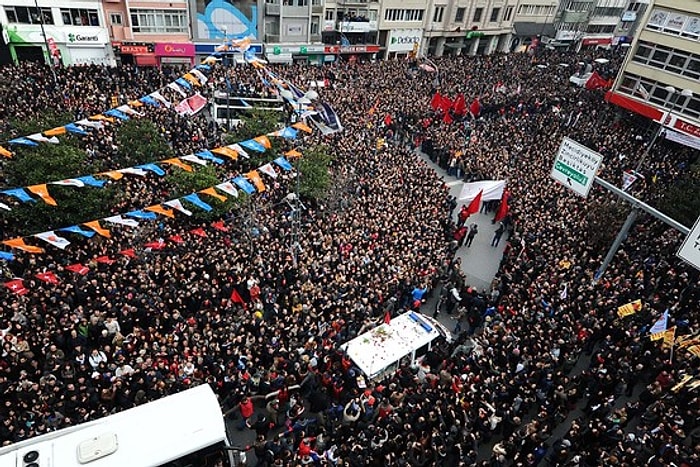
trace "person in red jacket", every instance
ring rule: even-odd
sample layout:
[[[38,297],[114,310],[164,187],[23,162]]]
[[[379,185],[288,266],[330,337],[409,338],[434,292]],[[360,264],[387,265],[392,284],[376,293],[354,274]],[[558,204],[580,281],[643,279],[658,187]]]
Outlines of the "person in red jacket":
[[[239,408],[242,418],[242,420],[238,428],[240,432],[248,425],[247,423],[250,418],[254,413],[254,406],[252,400],[246,396],[241,401],[239,404]]]

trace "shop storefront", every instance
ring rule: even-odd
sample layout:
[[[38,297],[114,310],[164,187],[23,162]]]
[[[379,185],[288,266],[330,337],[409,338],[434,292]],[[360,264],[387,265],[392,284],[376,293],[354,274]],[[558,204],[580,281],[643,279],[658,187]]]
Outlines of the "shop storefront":
[[[337,57],[341,60],[353,62],[356,61],[363,61],[376,60],[381,47],[377,45],[358,45],[340,46],[336,45],[334,46],[325,46],[324,51],[325,55],[333,55]]]
[[[215,43],[208,42],[204,43],[194,43],[195,51],[196,61],[200,62],[215,52],[217,47],[221,45],[221,43]],[[221,52],[222,60],[226,60],[230,59],[235,61],[237,63],[242,63],[244,62],[242,54],[239,52],[229,51],[227,52]],[[250,46],[249,51],[258,56],[262,56],[264,49],[262,43],[252,43]]]
[[[49,53],[55,65],[87,65],[91,64],[106,65],[113,65],[114,61],[109,41],[107,30],[100,27],[68,27],[46,26],[46,40],[43,35],[39,25],[18,25],[7,29],[8,44],[12,58],[15,62],[22,61],[44,61],[47,53]]]
[[[140,66],[158,66],[158,60],[155,54],[155,44],[130,42],[113,42],[112,46],[119,63]]]
[[[266,47],[266,59],[271,63],[286,64],[301,63],[317,65],[325,62],[325,52],[326,46],[315,44],[286,45],[282,44],[268,44]]]
[[[407,57],[410,53],[417,53],[420,48],[422,37],[422,29],[405,29],[403,30],[390,30],[387,36],[386,50],[388,59],[403,57]]]
[[[170,64],[177,64],[194,65],[195,49],[195,45],[191,43],[156,43],[154,49],[155,55],[158,61],[159,65]]]
[[[588,47],[609,47],[613,40],[613,36],[586,36],[581,39],[581,48]]]

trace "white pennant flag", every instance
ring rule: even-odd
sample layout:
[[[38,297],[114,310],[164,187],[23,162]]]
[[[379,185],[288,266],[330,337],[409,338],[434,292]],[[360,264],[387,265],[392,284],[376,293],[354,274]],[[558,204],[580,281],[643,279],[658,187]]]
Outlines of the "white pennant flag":
[[[264,173],[274,179],[276,179],[278,175],[270,163],[266,163],[266,164],[258,168],[259,171]]]
[[[184,98],[188,97],[187,96],[187,95],[176,82],[172,82],[168,84],[167,87],[177,92]]]
[[[238,144],[234,144],[227,147],[234,150],[241,156],[246,158],[250,158],[249,154]]]
[[[50,182],[50,184],[57,185],[68,186],[81,187],[81,188],[85,186],[84,182],[80,180],[76,179],[65,179],[65,180],[53,182]]]
[[[121,215],[117,215],[109,217],[103,219],[106,221],[115,224],[125,225],[126,226],[133,227],[137,227],[139,226],[139,222],[135,221],[137,220],[123,218]]]
[[[4,209],[8,211],[11,211],[11,209],[8,205],[4,203],[0,203],[0,208]]]
[[[200,71],[195,68],[195,69],[190,70],[190,73],[196,76],[203,86],[208,81],[207,77]]]
[[[150,96],[164,104],[167,108],[170,108],[172,104],[158,91],[155,91],[150,94]]]
[[[43,233],[35,234],[34,236],[49,243],[54,246],[61,249],[65,249],[71,243],[67,239],[56,235],[54,231],[48,231]]]
[[[128,105],[126,104],[116,108],[116,110],[128,115],[141,116],[143,116],[143,113],[141,113],[135,110]]]
[[[169,201],[162,203],[177,210],[183,213],[188,216],[192,216],[192,211],[187,210],[178,199]]]
[[[222,191],[235,197],[238,197],[238,191],[231,182],[225,182],[214,186],[217,188]]]
[[[148,174],[145,170],[137,168],[129,167],[131,168],[126,168],[117,170],[117,172],[119,172],[125,174],[129,174],[141,176],[145,176]]]
[[[86,119],[85,119],[75,122],[78,125],[95,129],[102,129],[105,125],[101,122],[97,121],[93,121]]]
[[[199,165],[205,166],[207,165],[207,161],[199,158],[194,155],[189,155],[185,156],[181,156],[180,159],[195,163]]]
[[[59,140],[54,136],[54,137],[49,138],[40,133],[36,133],[28,136],[26,137],[30,139],[37,142],[49,143],[58,144]]]

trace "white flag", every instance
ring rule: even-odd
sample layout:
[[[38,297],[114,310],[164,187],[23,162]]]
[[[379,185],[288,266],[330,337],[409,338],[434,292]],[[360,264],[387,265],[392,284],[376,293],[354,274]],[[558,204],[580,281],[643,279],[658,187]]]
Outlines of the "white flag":
[[[137,168],[131,167],[130,168],[126,168],[117,170],[117,172],[119,172],[125,174],[129,174],[141,176],[145,176],[148,174],[145,170]]]
[[[142,116],[143,114],[135,110],[128,105],[126,104],[116,108],[116,110],[128,115]]]
[[[27,138],[37,142],[49,143],[58,144],[59,142],[58,138],[54,137],[49,138],[45,136],[40,133],[34,133],[36,134],[29,135]]]
[[[158,91],[155,91],[150,94],[150,96],[164,104],[167,108],[170,108],[172,104]]]
[[[167,87],[177,92],[184,98],[188,97],[187,96],[187,95],[176,82],[172,82],[168,84]]]
[[[222,191],[235,197],[238,197],[238,192],[236,188],[234,187],[232,183],[228,182],[224,182],[215,186],[217,188]]]
[[[3,209],[8,210],[6,211],[11,211],[11,209],[8,205],[4,203],[0,203],[0,208]]]
[[[566,300],[568,296],[568,283],[566,283],[564,284],[564,288],[560,293],[560,299],[562,300]]]
[[[49,243],[54,246],[61,249],[65,249],[71,243],[67,239],[56,235],[54,231],[48,231],[43,233],[35,234],[34,236]]]
[[[234,150],[241,156],[246,158],[250,158],[249,154],[238,144],[237,143],[235,144],[227,146],[229,147],[229,148]]]
[[[75,122],[78,125],[95,129],[102,129],[105,125],[101,122],[97,121],[93,121],[86,119],[85,119]]]
[[[169,201],[162,203],[177,210],[183,213],[188,216],[192,216],[192,211],[187,210],[178,199]]]
[[[623,184],[622,189],[623,191],[627,191],[634,183],[637,179],[638,178],[635,174],[630,171],[625,171],[627,172],[623,172]]]
[[[115,224],[125,225],[131,227],[138,227],[140,223],[133,219],[126,219],[119,215],[108,217],[103,219],[106,221]]]
[[[199,158],[194,155],[188,155],[184,156],[181,156],[180,159],[195,163],[199,165],[205,166],[207,165],[207,161]]]
[[[268,163],[258,168],[259,171],[264,173],[274,179],[276,179],[278,175],[270,163]]]
[[[196,76],[203,86],[208,81],[207,77],[200,71],[195,68],[195,69],[190,70],[190,73]]]
[[[65,179],[65,180],[53,182],[50,182],[50,184],[66,186],[83,187],[84,187],[84,183],[80,180],[76,179]]]

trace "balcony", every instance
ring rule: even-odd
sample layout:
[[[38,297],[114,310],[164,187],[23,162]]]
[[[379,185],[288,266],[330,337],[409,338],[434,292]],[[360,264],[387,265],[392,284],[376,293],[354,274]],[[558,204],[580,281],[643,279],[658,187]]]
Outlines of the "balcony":
[[[265,13],[266,15],[275,16],[279,16],[280,12],[280,4],[278,3],[266,3],[265,6]]]
[[[591,14],[591,11],[564,11],[561,16],[560,22],[565,23],[583,23],[587,22]]]
[[[284,5],[281,11],[281,15],[285,17],[297,17],[308,18],[309,14],[310,8],[309,6],[294,6]]]
[[[280,35],[278,34],[265,34],[265,42],[268,43],[277,43],[281,42],[280,39]]]
[[[376,21],[339,21],[336,26],[336,30],[343,33],[365,33],[378,30]]]

